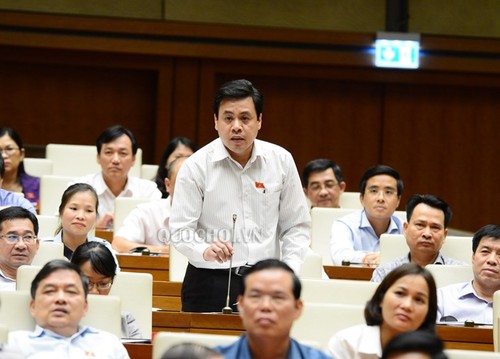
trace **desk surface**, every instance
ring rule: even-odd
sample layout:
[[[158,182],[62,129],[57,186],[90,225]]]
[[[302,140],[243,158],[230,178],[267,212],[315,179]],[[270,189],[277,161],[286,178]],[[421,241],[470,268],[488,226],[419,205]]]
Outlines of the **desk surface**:
[[[326,273],[330,279],[337,279],[360,280],[370,280],[375,267],[363,266],[329,266],[325,265],[324,269]]]
[[[169,281],[169,254],[149,256],[124,254],[117,254],[117,258],[122,271],[139,272],[149,273],[153,275],[153,281]]]

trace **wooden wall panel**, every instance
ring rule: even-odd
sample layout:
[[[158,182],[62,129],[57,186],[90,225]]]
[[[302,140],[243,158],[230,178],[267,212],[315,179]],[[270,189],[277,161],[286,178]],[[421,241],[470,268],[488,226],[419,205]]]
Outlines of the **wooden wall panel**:
[[[500,198],[495,189],[500,181],[500,151],[497,143],[500,138],[500,122],[498,118],[500,111],[500,93],[499,89],[443,86],[392,85],[387,88],[386,97],[383,143],[383,157],[387,162],[394,163],[403,177],[406,186],[405,201],[412,193],[430,193],[438,195],[448,202],[454,212],[452,227],[463,228],[474,231],[486,223],[499,223],[498,202]]]

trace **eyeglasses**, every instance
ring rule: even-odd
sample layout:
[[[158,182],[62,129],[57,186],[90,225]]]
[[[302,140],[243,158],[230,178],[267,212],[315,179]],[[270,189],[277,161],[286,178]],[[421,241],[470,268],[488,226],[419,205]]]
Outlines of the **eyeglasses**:
[[[12,147],[9,146],[5,148],[0,148],[0,154],[5,154],[7,156],[11,156],[20,148]]]
[[[324,188],[326,188],[328,190],[332,190],[337,186],[339,186],[339,183],[333,182],[328,182],[323,185],[322,183],[314,183],[309,186],[309,190],[315,192],[320,191]]]
[[[88,288],[90,290],[91,290],[95,287],[98,291],[104,291],[110,289],[112,285],[112,282],[103,283],[105,282],[94,283],[89,281]]]
[[[21,240],[26,244],[32,244],[36,242],[37,238],[36,236],[30,234],[24,235],[11,234],[7,234],[5,235],[0,235],[0,238],[4,239],[8,244],[14,244]]]

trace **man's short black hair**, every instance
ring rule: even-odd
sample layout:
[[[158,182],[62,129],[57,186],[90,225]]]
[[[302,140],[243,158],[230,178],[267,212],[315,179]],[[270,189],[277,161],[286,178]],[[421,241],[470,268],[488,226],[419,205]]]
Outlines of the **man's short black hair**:
[[[303,188],[308,188],[309,178],[312,173],[327,171],[330,167],[332,169],[337,180],[339,184],[343,181],[343,175],[340,166],[332,160],[328,159],[316,159],[307,163],[303,170],[302,177],[302,182]]]
[[[133,155],[136,155],[138,148],[138,144],[136,139],[132,132],[128,129],[120,125],[115,125],[108,128],[102,132],[96,140],[96,145],[98,154],[100,154],[103,145],[112,141],[124,135],[128,136],[130,138],[132,145],[132,149]]]
[[[474,235],[472,241],[472,247],[473,253],[475,253],[477,248],[478,247],[481,240],[481,239],[485,238],[500,239],[500,226],[498,225],[489,224],[480,228]]]
[[[213,106],[213,110],[216,117],[218,117],[219,107],[220,109],[220,103],[225,99],[241,99],[251,97],[253,100],[257,116],[258,118],[262,114],[264,101],[262,93],[249,81],[245,79],[241,79],[228,82],[222,85],[218,90],[215,95]]]
[[[442,211],[444,215],[444,228],[448,228],[450,222],[452,217],[452,210],[445,201],[438,197],[433,195],[427,194],[413,194],[407,202],[406,208],[407,222],[409,223],[412,216],[414,210],[417,205],[422,203],[427,205],[433,208],[438,209]]]
[[[369,179],[375,176],[380,175],[387,175],[392,177],[396,180],[397,184],[397,195],[400,196],[402,195],[404,188],[403,182],[399,174],[396,170],[389,166],[385,165],[375,165],[377,166],[370,167],[363,175],[360,182],[360,193],[363,197],[366,189],[366,185]]]
[[[0,210],[0,232],[3,228],[3,223],[8,220],[21,219],[27,219],[31,221],[33,225],[34,233],[37,237],[39,229],[39,225],[38,220],[35,214],[26,209],[22,207],[16,206],[11,206]]]

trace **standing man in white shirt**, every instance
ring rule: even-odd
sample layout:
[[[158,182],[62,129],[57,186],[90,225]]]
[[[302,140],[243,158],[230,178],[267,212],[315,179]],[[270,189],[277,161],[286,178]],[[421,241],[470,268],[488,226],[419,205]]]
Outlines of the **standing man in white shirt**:
[[[291,154],[282,147],[255,139],[262,124],[263,96],[248,80],[236,80],[224,84],[216,93],[214,103],[214,126],[220,136],[186,160],[178,173],[170,223],[172,243],[189,261],[181,293],[183,311],[220,311],[225,307],[229,274],[230,259],[232,257],[230,305],[234,305],[237,295],[241,293],[242,285],[241,275],[252,265],[260,260],[268,258],[280,258],[298,274],[309,245],[310,217],[298,172]]]
[[[99,202],[98,212],[100,217],[96,227],[105,228],[110,228],[113,224],[114,202],[116,197],[129,197],[159,199],[161,198],[161,192],[157,189],[156,184],[152,181],[131,176],[129,176],[129,172],[135,162],[138,145],[134,135],[131,131],[120,125],[115,125],[105,130],[96,140],[97,152],[97,161],[101,168],[101,172],[74,179],[73,183],[87,183],[93,186],[98,194]]]

